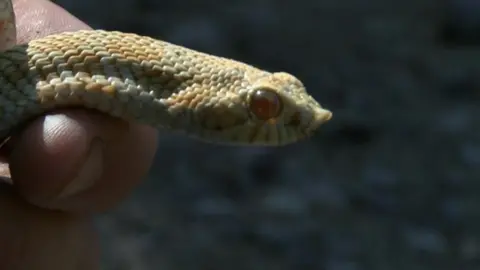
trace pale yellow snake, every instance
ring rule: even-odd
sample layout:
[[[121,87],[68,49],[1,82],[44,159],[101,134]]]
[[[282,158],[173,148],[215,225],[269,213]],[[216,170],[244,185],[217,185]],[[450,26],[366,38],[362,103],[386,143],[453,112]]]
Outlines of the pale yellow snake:
[[[33,117],[56,108],[68,106],[81,106],[98,110],[129,121],[136,121],[159,128],[183,133],[207,142],[240,145],[256,145],[271,146],[288,144],[310,136],[320,125],[331,118],[332,113],[324,108],[307,93],[301,81],[285,72],[271,73],[240,62],[199,52],[148,37],[126,33],[97,30],[71,32],[52,35],[17,46],[15,20],[11,0],[0,0],[0,55],[0,138],[6,138],[13,129]]]

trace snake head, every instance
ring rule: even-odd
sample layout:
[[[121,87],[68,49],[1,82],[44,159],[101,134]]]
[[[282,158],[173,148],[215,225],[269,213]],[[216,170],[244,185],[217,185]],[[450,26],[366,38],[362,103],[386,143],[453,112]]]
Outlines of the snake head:
[[[195,112],[196,123],[200,124],[201,135],[195,131],[193,135],[200,135],[201,138],[219,143],[267,146],[276,146],[289,144],[311,136],[319,126],[331,119],[332,113],[324,108],[311,96],[307,93],[302,83],[292,75],[283,72],[275,73],[260,72],[256,69],[253,73],[242,72],[240,77],[235,71],[230,72],[237,79],[229,79],[230,83],[221,85],[230,85],[230,88],[218,89],[214,97],[207,98],[208,102],[202,102],[202,106],[197,106]],[[231,78],[227,74],[224,78]]]
[[[173,120],[170,128],[185,131],[190,135],[210,142],[236,145],[276,146],[289,144],[311,136],[316,129],[332,117],[332,113],[324,108],[311,96],[307,93],[302,83],[292,75],[283,72],[275,73],[264,72],[250,67],[245,69],[237,68],[230,69],[226,68],[221,69],[212,76],[199,77],[193,84],[168,99],[168,107]]]

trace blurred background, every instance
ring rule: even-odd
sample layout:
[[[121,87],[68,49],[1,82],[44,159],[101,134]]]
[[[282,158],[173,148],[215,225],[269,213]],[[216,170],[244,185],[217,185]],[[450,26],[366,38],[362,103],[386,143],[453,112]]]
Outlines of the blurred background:
[[[203,144],[186,138],[163,133],[155,164],[145,182],[119,208],[97,219],[102,238],[104,269],[245,270],[267,269],[364,270],[480,269],[480,29],[480,1],[476,0],[207,0],[186,1],[134,0],[99,1],[95,0],[55,0],[59,4],[94,28],[133,32],[151,36],[206,52],[241,60],[269,70],[286,70],[301,78],[312,95],[335,114],[333,119],[310,140],[282,148],[234,148]]]

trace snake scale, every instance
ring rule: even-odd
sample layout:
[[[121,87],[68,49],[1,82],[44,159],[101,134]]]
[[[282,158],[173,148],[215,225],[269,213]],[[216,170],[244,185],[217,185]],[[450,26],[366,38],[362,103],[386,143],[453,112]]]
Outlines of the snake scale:
[[[16,44],[15,17],[11,0],[0,0],[0,86],[0,138],[6,138],[11,131],[32,118],[56,108],[74,106],[95,109],[113,116],[163,129],[185,134],[205,142],[232,145],[276,146],[289,144],[311,136],[319,126],[331,119],[332,113],[323,107],[308,93],[300,80],[286,72],[269,72],[238,61],[207,54],[145,36],[115,31],[86,30],[56,34],[33,40],[25,44]]]

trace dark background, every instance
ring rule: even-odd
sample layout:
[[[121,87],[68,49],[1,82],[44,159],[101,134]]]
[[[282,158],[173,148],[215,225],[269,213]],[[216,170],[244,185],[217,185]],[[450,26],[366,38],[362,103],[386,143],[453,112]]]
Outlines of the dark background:
[[[203,51],[240,60],[271,70],[286,70],[301,78],[312,95],[334,113],[333,120],[322,128],[312,140],[282,148],[232,148],[206,144],[166,134],[162,135],[155,163],[148,178],[123,205],[97,220],[103,241],[105,269],[161,269],[250,270],[265,269],[366,270],[480,269],[480,72],[480,1],[456,0],[223,0],[170,1],[152,0],[56,0],[59,4],[95,28],[133,32],[148,35]]]

